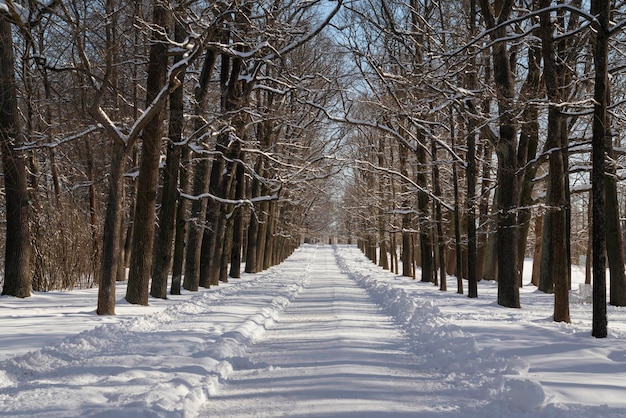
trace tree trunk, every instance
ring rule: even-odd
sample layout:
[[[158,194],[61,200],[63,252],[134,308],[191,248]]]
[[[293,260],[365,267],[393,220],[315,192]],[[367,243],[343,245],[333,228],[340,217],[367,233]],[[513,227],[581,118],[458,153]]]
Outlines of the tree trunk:
[[[402,210],[402,246],[401,251],[402,275],[406,277],[413,277],[413,272],[412,266],[413,264],[413,257],[411,233],[412,226],[411,223],[411,213],[408,201],[405,198],[402,203],[401,212]],[[407,150],[405,144],[399,144],[399,155],[400,173],[405,178],[409,175],[406,167],[407,159]],[[408,191],[405,180],[401,180],[402,184],[402,193],[405,197]]]
[[[245,270],[246,273],[254,273],[259,272],[257,254],[258,254],[259,224],[260,209],[261,205],[255,205],[251,212],[247,235],[247,244]],[[259,196],[261,187],[260,182],[257,177],[254,177],[252,181],[251,192],[251,197],[254,198]],[[263,175],[263,157],[259,156],[256,164],[255,171],[259,177]]]
[[[564,117],[559,107],[561,103],[560,82],[555,57],[553,33],[554,29],[550,15],[550,11],[540,13],[540,36],[542,40],[542,52],[544,64],[544,76],[549,102],[548,108],[547,147],[550,151],[549,158],[549,176],[547,200],[550,218],[550,228],[546,228],[550,233],[549,271],[554,283],[554,313],[553,318],[555,322],[570,322],[569,303],[568,269],[567,230],[565,179],[567,174],[564,162],[561,138],[566,128]],[[540,0],[539,4],[541,9],[547,9],[552,1],[548,0]]]
[[[207,229],[203,235],[200,256],[200,285],[206,287],[219,284],[219,272],[221,256],[220,247],[223,243],[223,224],[221,224],[223,212],[222,208],[223,204],[217,200],[211,199],[207,208],[206,214],[205,225]],[[213,160],[209,182],[209,193],[213,196],[220,198],[226,197],[223,191],[225,163],[225,157],[228,151],[228,146],[229,136],[227,132],[218,137],[215,147],[216,155]]]
[[[185,241],[187,226],[188,199],[179,198],[177,203],[176,214],[176,225],[174,243],[174,249],[172,267],[172,279],[170,293],[172,295],[181,295],[181,290],[185,249]],[[181,165],[179,169],[179,187],[184,192],[188,192],[190,156],[191,150],[185,145],[181,150]]]
[[[162,130],[162,112],[158,111],[151,122],[144,128],[142,138],[142,151],[137,184],[136,206],[133,227],[132,250],[126,299],[131,304],[148,305],[148,288],[152,264],[156,214],[156,205]],[[153,32],[154,39],[150,48],[150,55],[147,74],[146,103],[151,103],[165,84],[167,68],[167,47],[163,33],[158,33],[168,28],[169,10],[159,2],[155,0],[153,22],[156,28]]]
[[[180,144],[182,136],[184,120],[183,108],[184,104],[183,90],[184,70],[178,78],[181,85],[170,95],[170,115],[166,163],[163,175],[163,185],[158,233],[156,238],[150,295],[157,298],[167,299],[167,281],[172,259],[172,245],[174,237],[176,222],[176,209],[178,193],[177,187],[181,153],[181,148]],[[175,38],[176,42],[183,42],[185,35],[184,28],[177,22],[175,28]],[[178,62],[182,59],[182,55],[177,55],[173,61]]]
[[[479,222],[480,227],[477,232],[477,274],[477,282],[485,278],[495,279],[496,275],[497,260],[493,264],[494,269],[492,274],[487,275],[485,269],[489,240],[489,236],[496,235],[491,232],[491,222],[489,216],[489,199],[491,183],[491,162],[492,148],[489,143],[484,143],[482,150],[482,162],[481,175],[482,179],[481,190],[481,196],[478,205],[478,210]]]
[[[200,276],[200,267],[201,245],[203,238],[207,204],[207,199],[198,199],[191,203],[189,230],[185,252],[184,275],[183,287],[190,291],[198,291]],[[207,106],[208,87],[217,58],[217,54],[213,51],[207,51],[198,83],[195,90],[195,98],[196,102],[194,111],[196,118],[194,128],[197,133],[196,137],[200,146],[205,146],[206,142],[204,135],[207,129],[203,121]],[[209,160],[208,156],[202,156],[193,169],[193,177],[192,192],[195,196],[199,196],[207,191],[209,179]]]
[[[29,222],[29,199],[27,187],[26,160],[23,152],[16,149],[22,144],[23,140],[19,124],[19,116],[17,104],[17,90],[15,80],[15,65],[11,29],[11,25],[4,14],[0,11],[0,152],[2,157],[6,210],[6,229],[4,282],[2,294],[22,298],[30,296],[32,283],[31,266],[31,256]]]
[[[434,210],[436,225],[436,230],[438,257],[437,257],[439,272],[439,288],[443,291],[447,291],[447,280],[445,258],[445,239],[443,229],[443,219],[440,199],[442,194],[441,189],[439,170],[437,163],[437,150],[435,138],[431,138],[431,145],[432,169],[432,180],[434,188],[434,193],[435,199],[434,203],[435,207]],[[437,283],[437,278],[435,273],[435,286]]]
[[[592,23],[595,35],[593,46],[595,75],[594,96],[594,112],[592,132],[592,218],[593,222],[592,233],[593,261],[592,260],[593,292],[592,336],[604,339],[607,335],[606,279],[605,230],[605,199],[604,195],[605,181],[605,154],[607,125],[608,67],[610,0],[591,0],[591,14],[597,17]]]
[[[97,315],[115,315],[115,292],[119,266],[123,261],[123,255],[121,251],[122,243],[122,233],[124,182],[123,176],[126,154],[124,145],[114,141],[112,144],[111,163],[109,181],[109,188],[104,228],[103,245],[103,251],[100,270],[100,281],[98,291],[98,298]]]
[[[458,174],[457,163],[455,160],[452,165],[454,198],[454,225],[455,247],[455,259],[456,257],[455,275],[457,279],[457,294],[464,294],[463,285],[463,269],[461,244],[460,211],[460,204],[458,180]],[[455,148],[455,139],[454,118],[452,108],[450,111],[451,135],[451,146]]]
[[[538,216],[535,220],[535,246],[533,256],[533,261],[531,283],[538,287],[539,285],[540,269],[543,238],[543,216]]]
[[[520,101],[525,102],[522,118],[520,133],[520,143],[518,153],[518,166],[524,166],[528,161],[532,161],[536,157],[539,141],[539,134],[538,109],[535,103],[541,86],[541,73],[540,69],[541,51],[539,47],[533,47],[528,50],[528,74],[520,95]],[[533,199],[534,181],[538,165],[530,164],[523,177],[521,186],[520,207],[518,214],[518,223],[520,230],[518,244],[517,272],[519,272],[518,283],[523,286],[524,257],[526,249],[531,222]]]
[[[425,140],[425,136],[421,132],[417,148],[417,183],[421,188],[418,192],[418,212],[420,228],[419,237],[421,265],[421,282],[433,282],[433,270],[434,266],[433,259],[433,253],[431,239],[431,233],[432,227],[431,223],[429,195],[426,191],[428,188],[427,180],[428,166],[426,147],[424,144]]]
[[[243,215],[244,208],[242,205],[238,205],[234,210],[233,217],[233,233],[230,262],[230,277],[235,278],[241,278],[241,273],[242,252],[243,244],[243,236],[244,232]],[[243,200],[245,196],[245,174],[243,160],[243,152],[240,157],[241,161],[237,163],[236,172],[235,200]]]
[[[520,307],[517,265],[517,237],[516,212],[519,201],[519,196],[516,178],[518,169],[516,152],[517,134],[514,106],[515,87],[509,54],[506,47],[506,26],[500,24],[507,20],[512,10],[513,2],[505,3],[507,7],[497,11],[497,21],[491,10],[490,2],[486,0],[481,0],[481,8],[487,24],[488,29],[492,29],[490,34],[491,38],[495,43],[492,47],[494,78],[495,85],[498,95],[499,125],[499,136],[496,147],[496,153],[498,157],[498,168],[497,172],[499,195],[497,221],[497,227],[498,245],[497,249],[498,263],[498,304],[507,307],[516,308]]]
[[[617,186],[617,175],[615,165],[611,164],[607,170],[608,174],[605,178],[605,204],[606,226],[606,252],[609,268],[610,282],[609,303],[614,306],[626,306],[626,280],[623,237],[620,219],[620,215]],[[607,155],[610,161],[617,161],[613,148],[611,130],[607,128],[606,137]],[[610,96],[607,90],[607,102],[610,103]],[[610,127],[610,117],[607,115],[608,126]]]

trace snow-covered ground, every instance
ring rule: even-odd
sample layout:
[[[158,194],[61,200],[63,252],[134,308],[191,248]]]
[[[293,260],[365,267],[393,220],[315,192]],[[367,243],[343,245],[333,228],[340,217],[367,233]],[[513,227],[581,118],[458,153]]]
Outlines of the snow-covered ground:
[[[477,300],[386,272],[370,263],[353,247],[303,246],[282,265],[202,292],[171,297],[166,301],[151,299],[151,307],[136,307],[123,303],[124,287],[119,286],[117,317],[95,316],[96,290],[35,294],[31,299],[0,298],[0,416],[81,417],[306,416],[379,417],[386,416],[451,417],[626,417],[626,309],[609,307],[609,338],[591,338],[591,305],[576,301],[571,304],[572,324],[552,323],[552,296],[539,293],[531,285],[522,288],[522,309],[504,309],[495,303],[496,285],[481,281]],[[450,278],[449,289],[456,289],[456,278]],[[575,290],[581,275],[577,270],[574,280]]]

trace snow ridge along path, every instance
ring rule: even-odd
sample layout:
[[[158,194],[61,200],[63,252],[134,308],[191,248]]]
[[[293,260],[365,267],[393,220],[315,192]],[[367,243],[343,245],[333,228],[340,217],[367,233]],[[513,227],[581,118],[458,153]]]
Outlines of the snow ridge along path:
[[[403,336],[394,320],[372,301],[367,292],[339,268],[331,247],[321,247],[318,251],[318,261],[312,266],[308,285],[286,309],[258,343],[248,347],[248,361],[237,366],[217,396],[211,398],[200,416],[221,417],[336,417],[433,416],[458,410],[461,402],[468,406],[473,403],[451,387],[439,373],[424,372],[424,359],[411,354],[409,341]]]
[[[506,322],[511,313],[484,299],[471,305],[453,294],[446,295],[427,284],[401,278],[372,264],[353,246],[303,246],[282,264],[255,275],[249,275],[175,303],[160,311],[104,325],[79,333],[71,326],[74,316],[61,314],[70,294],[52,310],[59,328],[35,338],[27,332],[33,351],[0,362],[0,417],[276,417],[473,417],[614,418],[626,416],[621,398],[624,361],[622,336],[605,341],[590,340],[587,332],[579,337],[578,358],[567,359],[550,373],[552,383],[559,369],[566,372],[559,390],[576,389],[565,397],[555,397],[525,360],[509,353],[529,353],[510,332],[525,333],[531,327],[536,337],[549,331],[544,344],[550,344],[550,353],[560,350],[558,331],[572,344],[572,332],[582,333],[580,326],[553,325],[549,320]],[[14,309],[27,309],[28,302],[2,298],[0,309],[10,323],[13,314],[37,324],[42,312],[16,313]],[[461,321],[456,304],[463,307],[463,316],[479,308],[470,325]],[[584,399],[599,398],[594,403],[578,404],[576,394],[590,387]],[[93,305],[82,305],[82,315],[94,315]],[[491,330],[493,318],[505,324]],[[584,375],[592,384],[570,378]],[[62,333],[70,336],[55,344],[57,338]],[[559,362],[555,354],[543,362]],[[0,339],[14,344],[19,338]],[[604,370],[594,369],[601,359]],[[544,332],[535,331],[542,323]]]
[[[160,312],[113,324],[107,324],[65,339],[60,343],[0,363],[0,416],[23,417],[192,417],[198,415],[198,410],[217,389],[220,381],[226,378],[232,369],[231,362],[239,363],[247,345],[253,342],[302,289],[308,278],[308,273],[317,251],[316,247],[308,246],[298,250],[284,263],[248,280],[238,281],[197,296],[187,302],[172,306]]]

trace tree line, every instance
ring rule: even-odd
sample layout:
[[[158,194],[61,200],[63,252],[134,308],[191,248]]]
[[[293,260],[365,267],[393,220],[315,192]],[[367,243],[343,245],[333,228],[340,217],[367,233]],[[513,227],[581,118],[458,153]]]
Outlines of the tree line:
[[[476,0],[442,2],[381,0],[355,2],[347,5],[339,41],[350,54],[353,71],[360,76],[356,93],[345,99],[345,114],[335,113],[328,116],[353,127],[348,141],[356,159],[345,197],[344,235],[354,237],[367,255],[381,266],[415,279],[415,267],[421,266],[421,280],[446,288],[446,272],[457,276],[457,291],[463,294],[465,278],[469,297],[477,297],[477,281],[487,279],[498,281],[498,305],[519,308],[524,255],[534,255],[533,282],[542,291],[555,294],[554,321],[569,322],[569,294],[572,264],[586,258],[589,283],[593,282],[595,336],[606,336],[606,262],[610,271],[610,305],[626,306],[622,220],[620,205],[624,111],[624,47],[625,3],[620,1]]]
[[[0,145],[4,181],[5,248],[3,294],[25,297],[32,291],[99,284],[98,314],[114,314],[115,282],[128,279],[127,301],[147,305],[149,296],[165,298],[171,273],[171,293],[215,285],[245,272],[256,272],[279,262],[303,241],[324,235],[357,242],[376,263],[412,278],[420,268],[421,279],[447,289],[446,273],[457,275],[457,292],[478,297],[478,280],[498,280],[498,304],[519,308],[524,254],[534,255],[533,284],[555,295],[554,320],[568,322],[572,264],[585,258],[594,293],[594,336],[606,336],[606,263],[610,271],[609,304],[626,305],[626,284],[620,202],[624,89],[626,4],[618,0],[489,0],[229,1],[34,1],[0,1]]]
[[[146,305],[150,296],[166,298],[168,274],[172,274],[170,293],[207,287],[241,276],[241,269],[254,273],[280,262],[298,246],[305,232],[304,218],[319,205],[327,182],[337,168],[329,153],[338,132],[325,128],[321,112],[304,103],[310,101],[325,107],[337,100],[339,63],[328,53],[334,45],[321,33],[341,7],[341,1],[324,8],[319,2],[247,1],[193,2],[99,0],[0,2],[1,80],[0,146],[2,151],[6,228],[2,294],[27,298],[33,289],[42,291],[98,284],[98,315],[115,313],[115,282],[128,279],[126,298],[130,303]]]

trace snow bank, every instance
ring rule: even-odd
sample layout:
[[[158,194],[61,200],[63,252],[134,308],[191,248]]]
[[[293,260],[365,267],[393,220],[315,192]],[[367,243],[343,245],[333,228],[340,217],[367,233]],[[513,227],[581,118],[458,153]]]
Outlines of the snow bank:
[[[392,281],[396,276],[377,267],[354,248],[336,246],[335,253],[339,264],[342,270],[364,287],[374,300],[378,304],[401,325],[410,341],[411,347],[415,354],[427,359],[426,364],[433,372],[440,373],[445,380],[451,383],[460,391],[474,393],[477,399],[493,399],[505,403],[505,408],[514,411],[529,412],[534,411],[541,407],[545,399],[545,393],[540,385],[522,376],[528,371],[528,363],[516,356],[507,359],[495,356],[491,351],[479,348],[473,336],[465,332],[453,323],[453,319],[445,317],[431,300],[422,300],[402,288],[394,287]]]
[[[107,324],[65,339],[59,343],[0,363],[0,416],[58,417],[73,416],[113,417],[122,414],[126,416],[177,417],[196,416],[209,396],[219,391],[220,383],[232,370],[232,363],[239,363],[248,345],[254,342],[274,319],[295,297],[307,282],[309,266],[315,255],[315,247],[306,247],[296,252],[282,265],[243,280],[238,280],[192,298],[187,302],[171,306],[163,311],[113,324]]]

